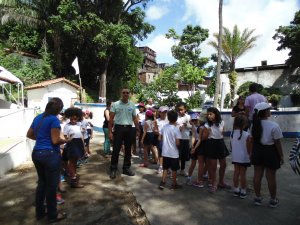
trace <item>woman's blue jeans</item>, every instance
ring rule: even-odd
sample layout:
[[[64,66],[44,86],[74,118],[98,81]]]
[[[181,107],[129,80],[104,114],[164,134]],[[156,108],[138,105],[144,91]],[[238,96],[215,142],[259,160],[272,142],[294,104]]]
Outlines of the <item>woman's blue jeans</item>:
[[[61,157],[59,151],[51,150],[34,150],[32,153],[32,159],[36,169],[38,177],[38,184],[36,190],[36,218],[41,218],[46,215],[44,201],[46,198],[48,219],[53,219],[57,217],[57,207],[56,194],[59,182],[60,176]]]

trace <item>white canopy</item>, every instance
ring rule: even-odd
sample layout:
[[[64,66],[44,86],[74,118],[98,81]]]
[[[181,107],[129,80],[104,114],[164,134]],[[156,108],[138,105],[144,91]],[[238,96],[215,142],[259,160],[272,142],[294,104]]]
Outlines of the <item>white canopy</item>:
[[[18,97],[16,101],[18,105],[22,105],[23,108],[24,106],[24,98],[23,85],[22,81],[10,72],[4,68],[5,67],[0,66],[0,85],[2,85],[3,89],[4,89],[14,98],[11,93],[11,88],[8,92],[7,89],[4,87],[6,83],[13,84],[17,84],[18,90]],[[21,97],[20,94],[20,90],[21,92]]]
[[[5,82],[12,83],[12,84],[16,83],[23,84],[19,78],[18,78],[10,72],[4,68],[5,67],[0,66],[0,84],[1,84]]]

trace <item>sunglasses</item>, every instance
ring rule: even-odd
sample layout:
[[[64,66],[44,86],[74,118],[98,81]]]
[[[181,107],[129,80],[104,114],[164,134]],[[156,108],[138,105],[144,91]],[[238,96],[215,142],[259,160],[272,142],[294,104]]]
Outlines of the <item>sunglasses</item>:
[[[129,92],[122,92],[122,94],[129,94]]]

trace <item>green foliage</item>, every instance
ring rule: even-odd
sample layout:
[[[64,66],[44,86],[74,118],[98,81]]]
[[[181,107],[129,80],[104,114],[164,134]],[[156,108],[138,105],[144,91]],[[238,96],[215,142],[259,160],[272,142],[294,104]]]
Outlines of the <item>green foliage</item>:
[[[209,58],[204,57],[200,57],[201,52],[200,45],[202,43],[208,38],[209,34],[208,29],[204,29],[199,26],[197,26],[187,25],[184,29],[182,33],[182,35],[178,35],[174,29],[169,29],[168,33],[166,34],[166,38],[171,39],[179,43],[177,44],[172,46],[172,47],[171,51],[174,58],[180,61],[185,61],[190,64],[196,67],[200,68],[204,68],[204,66],[208,63],[209,59]]]
[[[185,101],[187,104],[187,108],[189,109],[200,108],[201,104],[202,106],[203,100],[201,97],[201,93],[198,91],[194,93],[195,94],[191,96],[187,99],[185,99]]]
[[[212,77],[211,78],[211,82],[209,86],[208,86],[206,90],[206,94],[207,94],[212,98],[214,95],[215,94],[216,82],[217,77],[215,73],[214,73]]]
[[[278,51],[283,50],[287,49],[286,48],[290,49],[289,56],[289,57],[286,61],[286,63],[294,67],[299,67],[300,63],[300,11],[297,11],[295,14],[294,20],[290,22],[290,26],[281,26],[280,25],[278,29],[276,29],[276,33],[273,37],[274,40],[278,40],[279,46],[277,49]]]
[[[240,86],[237,91],[237,95],[241,96],[245,96],[245,97],[249,95],[249,86],[253,83],[254,83],[256,82],[248,81],[246,82],[241,85]]]
[[[231,94],[227,93],[224,100],[224,108],[230,108],[231,106],[231,96],[230,98]]]
[[[236,71],[231,71],[228,76],[229,77],[230,85],[230,96],[229,96],[231,100],[232,98],[232,101],[235,97],[235,88],[237,84],[237,75],[238,75]]]

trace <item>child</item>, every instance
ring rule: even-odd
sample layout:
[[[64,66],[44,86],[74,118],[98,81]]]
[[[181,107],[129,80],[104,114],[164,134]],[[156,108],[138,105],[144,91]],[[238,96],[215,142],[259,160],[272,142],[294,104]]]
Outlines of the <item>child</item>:
[[[230,186],[224,183],[224,178],[226,166],[226,153],[227,149],[223,138],[224,126],[224,122],[221,118],[220,113],[218,109],[214,107],[207,108],[207,123],[205,123],[205,127],[207,128],[209,133],[207,142],[205,150],[206,158],[207,156],[208,168],[209,177],[211,180],[211,184],[209,184],[209,193],[216,193],[217,187],[222,188],[229,188]],[[218,159],[220,164],[219,173],[219,183],[218,186],[216,182],[217,172],[217,161]]]
[[[152,143],[153,143],[154,133],[153,134],[154,126],[154,122],[153,124],[154,116],[154,115],[152,111],[151,110],[147,110],[146,112],[145,123],[144,121],[142,141],[144,148],[144,163],[139,165],[141,166],[139,167],[148,167],[148,154],[150,150],[151,150],[156,162],[158,161],[158,157],[156,151],[154,151]]]
[[[205,125],[206,119],[206,110],[203,110],[200,115],[199,120],[200,126],[197,127],[197,141],[194,145],[191,151],[192,159],[193,159],[189,171],[189,176],[187,179],[187,184],[192,184],[191,179],[192,174],[196,163],[196,159],[198,162],[198,176],[197,180],[193,185],[200,188],[204,187],[203,177],[205,168],[205,158],[204,154],[205,150],[205,144],[207,137],[207,130],[204,125]]]
[[[88,138],[88,143],[86,144],[86,148],[88,155],[88,157],[91,153],[89,146],[90,141],[93,137],[93,126],[92,121],[91,121],[93,117],[93,113],[87,110],[86,109],[84,118],[87,122],[87,129],[86,127]]]
[[[234,192],[234,197],[239,197],[243,199],[247,197],[246,190],[247,185],[246,182],[246,175],[247,167],[251,166],[249,157],[251,149],[251,138],[250,134],[246,131],[243,130],[247,127],[248,123],[247,117],[243,115],[239,115],[235,117],[233,126],[233,130],[230,136],[230,141],[232,152],[232,164],[234,164],[234,174],[233,178]],[[240,180],[241,190],[239,187],[239,182]]]
[[[161,133],[159,139],[163,141],[162,147],[163,165],[163,172],[162,179],[159,186],[159,189],[162,190],[165,188],[167,174],[169,169],[173,170],[172,171],[172,184],[171,189],[174,190],[180,188],[180,185],[177,184],[177,171],[179,168],[179,152],[177,146],[181,145],[180,144],[180,142],[181,134],[179,128],[176,127],[176,123],[178,116],[178,114],[174,111],[169,111],[167,115],[169,122],[169,124],[167,124],[162,128]]]
[[[261,181],[265,171],[269,190],[270,196],[269,206],[273,208],[277,207],[279,203],[277,196],[276,172],[280,167],[283,163],[283,155],[281,143],[280,139],[283,137],[281,130],[277,123],[268,120],[271,114],[270,109],[271,106],[268,103],[262,102],[257,104],[256,104],[254,108],[253,121],[251,133],[253,138],[253,148],[251,157],[251,161],[254,166],[254,188],[256,196],[254,200],[255,204],[259,206],[262,204],[262,199],[260,191],[261,189]]]
[[[138,108],[139,112],[138,112],[137,116],[139,123],[140,134],[138,138],[138,143],[139,151],[139,155],[142,151],[142,143],[141,141],[143,133],[143,128],[145,119],[146,109],[144,103],[142,103],[142,102],[138,104]]]
[[[161,133],[162,128],[167,124],[169,123],[167,117],[167,113],[169,109],[167,106],[161,106],[158,111],[159,111],[159,118],[156,120],[158,128],[158,135],[162,134]],[[158,148],[159,163],[159,167],[157,171],[158,174],[161,174],[163,171],[163,166],[162,149],[162,142],[161,139],[158,143],[157,150]]]
[[[186,112],[186,104],[183,102],[181,102],[176,105],[176,109],[178,113],[177,126],[179,129],[181,133],[180,146],[179,145],[180,163],[181,161],[180,169],[181,169],[179,174],[187,177],[188,175],[185,171],[185,167],[186,161],[190,160],[189,159],[190,149],[190,133],[192,126],[190,123],[190,117]]]
[[[83,188],[84,186],[79,183],[79,178],[77,172],[76,174],[77,163],[78,159],[79,159],[84,156],[84,147],[83,136],[81,130],[81,125],[80,121],[82,117],[82,110],[78,108],[68,108],[65,112],[66,119],[67,118],[69,118],[70,122],[65,125],[64,128],[63,133],[65,137],[72,138],[72,141],[66,144],[67,153],[68,157],[68,171],[70,175],[71,179],[71,183],[70,183],[72,188]]]

